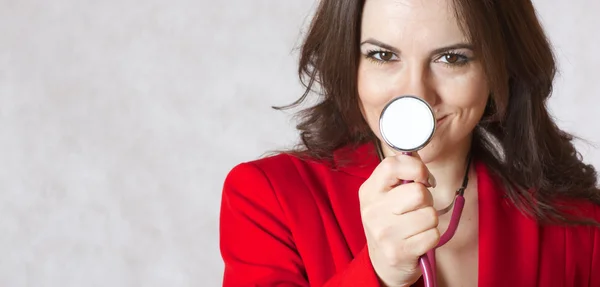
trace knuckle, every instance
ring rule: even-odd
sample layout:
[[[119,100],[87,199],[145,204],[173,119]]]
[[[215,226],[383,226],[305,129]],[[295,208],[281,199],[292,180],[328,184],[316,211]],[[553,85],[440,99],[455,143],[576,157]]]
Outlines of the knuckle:
[[[431,193],[426,187],[419,183],[418,188],[420,195],[420,199],[421,199],[420,203],[425,203],[429,205],[431,204],[433,199]]]
[[[394,157],[387,157],[379,164],[379,168],[384,172],[389,173],[393,171],[396,165],[396,159],[395,161]]]
[[[420,255],[419,249],[417,244],[419,244],[419,242],[410,242],[410,243],[405,241],[405,243],[401,245],[401,253],[406,255],[409,256],[416,256]]]
[[[376,228],[374,231],[374,232],[373,236],[376,241],[377,242],[382,243],[386,243],[384,242],[389,241],[392,234],[392,227],[390,226],[382,226],[384,227]]]
[[[412,199],[415,203],[419,204],[424,203],[426,199],[426,195],[424,191],[423,192],[424,187],[419,184],[413,184],[414,188],[412,192],[411,193]]]
[[[441,235],[438,229],[436,228],[432,228],[431,237],[431,242],[427,249],[429,250],[430,249],[435,247],[435,246],[439,241],[441,237]]]
[[[428,235],[428,240],[425,240],[428,242],[427,249],[430,249],[434,247],[437,243],[439,240],[441,236],[439,231],[437,228],[433,228],[429,230]]]
[[[439,218],[438,217],[437,212],[434,208],[430,206],[423,209],[424,215],[426,219],[426,221],[430,227],[435,227],[437,226],[439,222]]]
[[[439,229],[433,228],[428,230],[421,234],[419,240],[414,240],[404,246],[404,252],[413,256],[420,256],[424,254],[428,251],[434,248],[439,241],[440,237]]]
[[[420,179],[428,179],[429,175],[429,172],[426,166],[422,163],[421,163],[418,168],[416,172],[417,173],[416,176]]]
[[[395,267],[401,265],[401,258],[399,258],[396,247],[391,246],[385,249],[383,256],[388,266]]]
[[[436,228],[432,229],[434,230],[434,238],[436,242],[439,241],[440,237],[441,239],[441,235],[440,231]]]
[[[376,214],[375,214],[377,210],[370,205],[368,206],[363,206],[361,209],[361,216],[364,223],[367,224],[375,220],[372,219],[376,218]]]

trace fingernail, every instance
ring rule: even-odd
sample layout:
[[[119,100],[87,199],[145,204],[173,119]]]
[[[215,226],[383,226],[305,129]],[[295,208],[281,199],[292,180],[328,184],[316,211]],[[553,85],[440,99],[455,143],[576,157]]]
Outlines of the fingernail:
[[[430,173],[429,174],[428,182],[431,187],[435,188],[437,184],[436,181],[435,177]]]

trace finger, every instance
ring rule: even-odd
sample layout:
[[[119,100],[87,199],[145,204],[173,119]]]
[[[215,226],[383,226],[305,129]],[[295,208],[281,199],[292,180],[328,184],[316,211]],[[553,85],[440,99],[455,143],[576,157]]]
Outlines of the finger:
[[[437,212],[431,205],[398,215],[393,212],[395,205],[385,198],[381,199],[366,207],[362,211],[361,215],[363,222],[376,223],[376,225],[368,224],[369,230],[375,237],[386,236],[392,236],[395,240],[399,240],[408,238],[431,228],[437,227],[439,222]]]
[[[381,191],[388,191],[395,187],[403,180],[418,182],[427,186],[430,187],[435,180],[423,162],[417,158],[407,155],[398,155],[388,157],[381,162],[376,168],[371,176],[368,180],[371,187],[376,190]]]
[[[436,187],[436,182],[435,177],[431,174],[429,170],[422,160],[418,152],[415,152],[407,154],[399,154],[395,156],[398,161],[402,162],[406,160],[414,161],[414,164],[418,166],[419,170],[418,171],[414,170],[412,174],[406,175],[411,178],[407,179],[412,181],[419,182],[429,187]]]
[[[412,182],[414,183],[409,183],[398,186],[389,191],[381,200],[387,204],[386,209],[391,211],[394,215],[399,215],[426,207],[433,207],[433,197],[430,191],[425,186],[420,183]]]
[[[390,157],[387,157],[380,162],[371,175],[361,186],[359,190],[359,199],[362,207],[367,205],[372,202],[378,201],[381,196],[398,185],[400,181],[398,173],[403,174],[402,170],[408,169],[396,159],[395,155]]]
[[[397,241],[407,239],[433,228],[437,227],[439,222],[438,217],[433,207],[426,207],[399,216],[384,212],[380,209],[378,213],[372,212],[375,209],[370,209],[367,215],[369,222],[377,222],[378,225],[370,228],[369,231],[376,238],[380,240],[390,240]]]
[[[413,257],[417,258],[421,256],[436,246],[440,238],[440,234],[438,228],[432,228],[417,234],[404,240],[403,249],[403,254],[408,254]]]
[[[426,231],[430,229],[437,228],[439,222],[437,214],[433,207],[427,207],[412,211],[397,217],[395,225],[400,227],[398,233],[399,238],[406,239],[410,238],[418,234]]]

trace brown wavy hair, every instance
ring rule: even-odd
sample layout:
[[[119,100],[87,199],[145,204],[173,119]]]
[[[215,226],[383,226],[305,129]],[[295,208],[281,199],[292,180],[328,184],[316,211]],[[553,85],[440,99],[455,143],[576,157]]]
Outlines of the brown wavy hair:
[[[559,129],[547,111],[546,103],[552,92],[553,82],[557,70],[552,48],[539,22],[531,0],[453,0],[454,10],[463,31],[473,45],[482,62],[491,91],[491,95],[483,117],[473,133],[472,153],[493,171],[506,187],[507,196],[523,211],[534,216],[542,222],[577,223],[600,225],[595,221],[567,215],[566,210],[559,208],[559,202],[566,200],[586,200],[600,206],[600,191],[597,184],[597,175],[593,166],[584,163],[572,143],[573,135]],[[360,52],[359,47],[362,12],[365,0],[321,0],[301,47],[298,73],[306,91],[298,100],[287,106],[273,108],[284,109],[296,107],[304,102],[310,94],[319,96],[318,104],[302,110],[297,114],[301,143],[292,153],[318,159],[331,159],[333,150],[348,145],[357,145],[377,139],[360,112],[357,88],[357,72]]]

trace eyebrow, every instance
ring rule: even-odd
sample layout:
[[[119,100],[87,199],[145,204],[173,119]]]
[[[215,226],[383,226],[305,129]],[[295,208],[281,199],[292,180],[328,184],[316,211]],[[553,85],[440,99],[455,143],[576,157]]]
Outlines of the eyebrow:
[[[429,54],[433,55],[440,54],[449,51],[459,49],[468,49],[473,50],[473,46],[471,44],[465,43],[459,43],[451,45],[439,48],[438,48],[434,50]],[[371,44],[385,49],[400,55],[400,50],[390,45],[374,39],[370,38],[360,43],[360,47],[361,46],[365,44]]]

